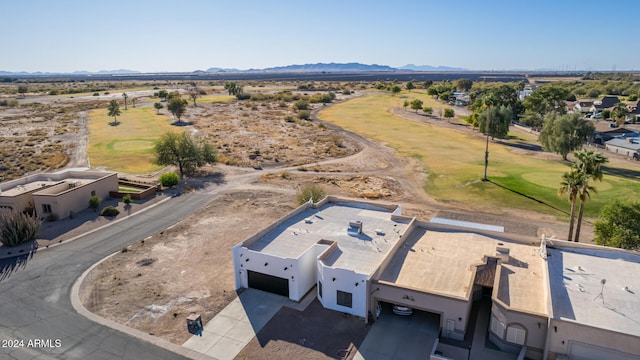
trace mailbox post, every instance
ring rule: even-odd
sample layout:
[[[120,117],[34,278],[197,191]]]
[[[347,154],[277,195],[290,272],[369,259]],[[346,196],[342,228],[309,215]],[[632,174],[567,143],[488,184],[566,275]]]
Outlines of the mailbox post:
[[[196,335],[202,336],[203,327],[201,317],[200,315],[193,313],[187,317],[187,328],[189,333]]]

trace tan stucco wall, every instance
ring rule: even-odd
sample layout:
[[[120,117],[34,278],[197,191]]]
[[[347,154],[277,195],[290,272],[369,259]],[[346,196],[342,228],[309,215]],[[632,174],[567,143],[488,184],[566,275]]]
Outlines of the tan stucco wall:
[[[466,330],[471,308],[472,302],[413,290],[395,286],[379,282],[372,282],[370,286],[371,299],[370,304],[370,312],[375,313],[376,300],[384,301],[396,304],[401,304],[416,309],[436,313],[441,315],[440,323],[441,336],[454,338],[463,337]],[[453,320],[455,324],[455,334],[447,334],[446,324],[448,320]]]
[[[69,188],[67,184],[61,184],[69,189],[55,195],[45,194],[34,194],[34,199],[36,206],[36,210],[41,217],[48,215],[42,213],[42,204],[51,204],[51,214],[58,219],[62,219],[68,217],[71,211],[78,212],[88,208],[89,199],[92,197],[91,192],[95,190],[95,194],[103,200],[109,198],[109,191],[117,191],[118,187],[118,182],[117,173],[109,175],[85,185],[73,188]]]
[[[498,319],[505,324],[507,328],[512,325],[518,325],[526,329],[525,344],[529,349],[530,354],[528,354],[528,358],[537,358],[541,356],[545,346],[547,334],[548,319],[545,317],[520,312],[507,309],[495,301],[493,301],[491,313]]]

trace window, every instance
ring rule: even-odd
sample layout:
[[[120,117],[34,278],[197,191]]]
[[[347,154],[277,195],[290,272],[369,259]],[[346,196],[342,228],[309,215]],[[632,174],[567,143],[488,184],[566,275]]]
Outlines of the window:
[[[522,345],[524,345],[525,341],[526,330],[523,329],[519,327],[509,326],[507,329],[506,337],[506,341],[517,344]]]
[[[500,322],[493,314],[492,316],[490,325],[491,331],[501,339],[505,338],[504,337],[505,327],[504,323]]]
[[[318,295],[321,299],[322,297],[322,282],[319,281],[318,284]]]
[[[43,213],[51,213],[51,205],[49,204],[42,204],[42,207]]]
[[[95,196],[96,194],[95,190],[92,190],[91,192],[91,196]]]
[[[342,292],[344,291],[337,290],[337,304],[343,306],[351,308],[352,306],[352,294],[348,292]]]

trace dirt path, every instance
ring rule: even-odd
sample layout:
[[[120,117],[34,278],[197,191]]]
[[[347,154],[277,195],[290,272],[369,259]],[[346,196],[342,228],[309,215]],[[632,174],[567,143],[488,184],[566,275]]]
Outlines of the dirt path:
[[[321,183],[330,194],[360,198],[364,197],[380,199],[384,202],[402,204],[404,213],[427,220],[437,215],[464,220],[500,224],[513,231],[532,236],[544,232],[547,236],[560,235],[567,227],[548,216],[514,209],[501,209],[500,213],[489,214],[481,213],[482,205],[460,205],[440,203],[424,192],[425,169],[416,159],[398,156],[392,148],[323,122],[329,130],[337,131],[358,153],[340,158],[323,158],[301,165],[277,167],[268,165],[261,170],[244,167],[219,165],[209,168],[208,172],[217,174],[213,181],[202,178],[188,179],[184,187],[200,188],[208,183],[210,186],[197,191],[216,192],[216,197],[205,208],[181,222],[133,245],[99,265],[91,274],[81,296],[86,307],[97,314],[181,345],[189,336],[185,331],[184,318],[191,312],[200,313],[206,323],[235,298],[231,250],[233,246],[297,207],[294,196],[299,187],[309,183]],[[301,358],[309,354],[309,349],[297,343],[281,342],[291,357]],[[464,126],[433,119],[438,123],[464,132]],[[259,353],[265,357],[277,356],[266,348]],[[399,115],[414,116],[400,108]],[[530,225],[517,227],[518,223]]]

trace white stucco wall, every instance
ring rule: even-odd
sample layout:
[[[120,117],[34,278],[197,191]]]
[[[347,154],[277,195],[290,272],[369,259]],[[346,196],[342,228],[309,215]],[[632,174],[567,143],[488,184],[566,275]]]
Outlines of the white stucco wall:
[[[367,275],[357,273],[351,270],[330,267],[326,266],[320,261],[318,263],[318,281],[322,282],[323,292],[322,297],[317,296],[322,305],[326,308],[366,318],[367,314]],[[352,308],[342,306],[337,304],[337,292],[338,290],[352,294]]]
[[[315,244],[310,247],[298,258],[288,258],[280,257],[251,250],[242,246],[242,244],[238,244],[232,249],[236,289],[244,288],[248,288],[248,270],[278,277],[288,279],[289,283],[289,299],[296,301],[300,301],[308,291],[312,289],[316,284],[316,260],[319,254],[326,250],[329,246],[321,244]]]

